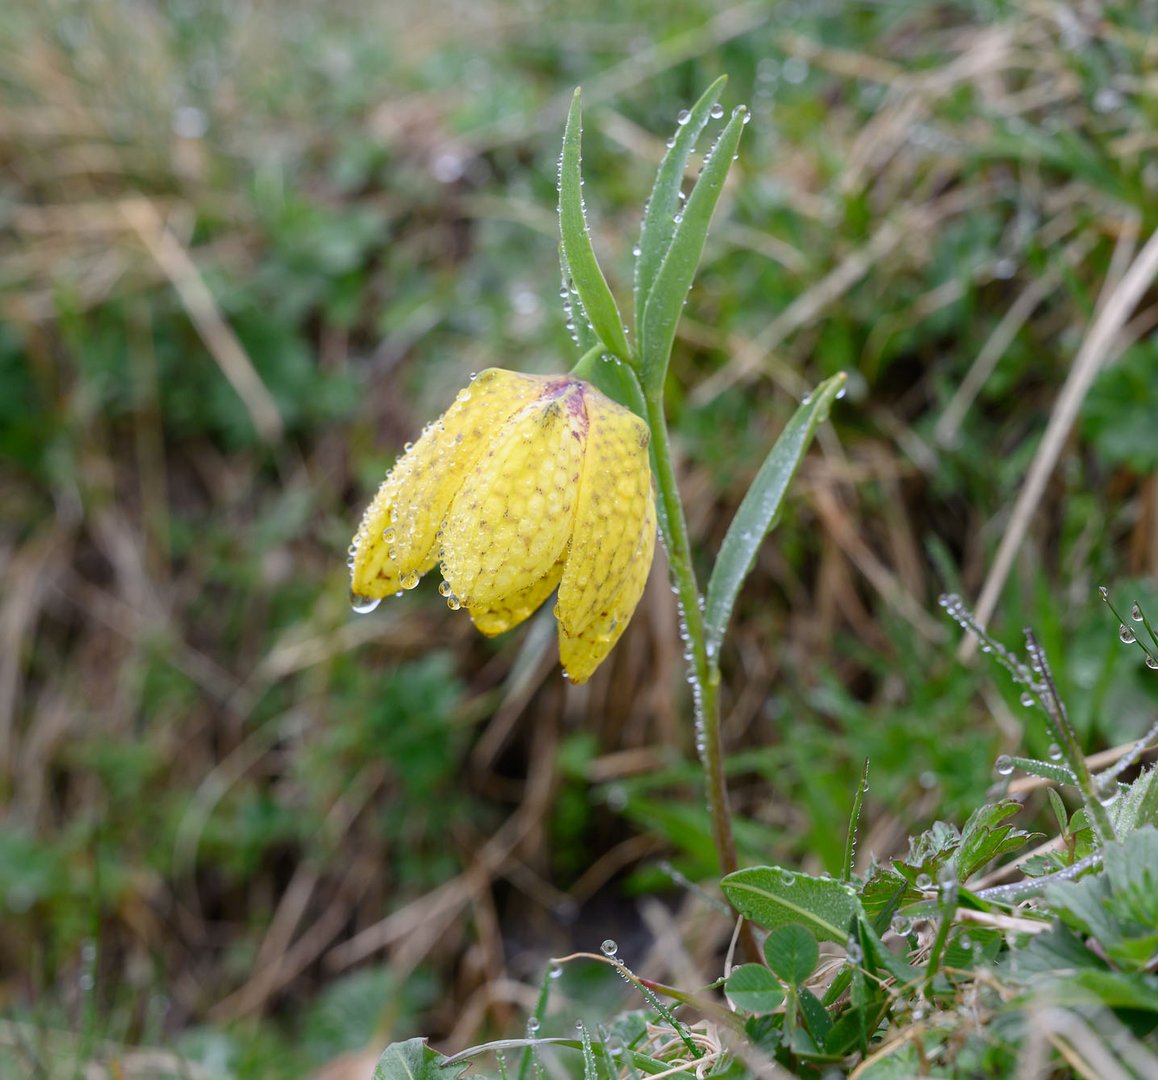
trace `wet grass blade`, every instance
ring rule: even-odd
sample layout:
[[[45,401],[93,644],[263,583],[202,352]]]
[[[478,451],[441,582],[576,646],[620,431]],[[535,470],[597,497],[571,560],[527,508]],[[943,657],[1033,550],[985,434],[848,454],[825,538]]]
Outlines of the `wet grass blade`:
[[[705,620],[709,653],[716,653],[727,628],[736,599],[764,540],[776,521],[789,485],[796,473],[818,427],[827,417],[833,401],[842,393],[847,377],[843,372],[823,382],[798,409],[769,453],[735,515],[722,544],[708,587],[705,611]]]
[[[559,210],[560,232],[564,261],[577,291],[580,304],[595,333],[611,354],[631,363],[632,353],[625,335],[622,317],[597,261],[588,230],[582,201],[581,182],[581,107],[580,90],[576,89],[571,105],[565,130],[560,166],[559,187]]]

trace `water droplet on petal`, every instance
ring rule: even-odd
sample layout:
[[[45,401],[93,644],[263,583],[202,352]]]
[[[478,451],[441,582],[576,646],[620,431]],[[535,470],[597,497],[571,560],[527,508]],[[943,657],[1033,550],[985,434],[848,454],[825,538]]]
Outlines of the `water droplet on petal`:
[[[403,589],[409,590],[414,588],[418,585],[420,577],[417,571],[411,570],[401,576],[400,583]]]

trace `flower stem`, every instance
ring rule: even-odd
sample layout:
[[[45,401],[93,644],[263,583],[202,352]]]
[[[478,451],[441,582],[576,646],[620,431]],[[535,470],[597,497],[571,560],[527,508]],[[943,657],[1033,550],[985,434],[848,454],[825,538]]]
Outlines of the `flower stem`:
[[[681,633],[691,653],[690,672],[694,698],[697,750],[704,769],[709,813],[713,837],[722,875],[737,870],[737,859],[727,792],[720,725],[719,690],[720,675],[715,657],[709,657],[699,589],[692,560],[687,528],[671,455],[671,448],[662,401],[662,389],[646,392],[646,418],[651,430],[655,472],[661,507],[660,521],[669,563],[681,610]]]

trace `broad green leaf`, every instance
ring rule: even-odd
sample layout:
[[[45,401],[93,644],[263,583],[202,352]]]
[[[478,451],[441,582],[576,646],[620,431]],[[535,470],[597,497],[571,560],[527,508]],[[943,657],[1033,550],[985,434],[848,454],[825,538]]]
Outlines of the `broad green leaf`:
[[[860,912],[859,902],[852,887],[835,879],[817,878],[776,867],[753,867],[734,872],[722,880],[721,887],[734,909],[758,925],[772,930],[789,923],[799,923],[807,927],[817,939],[846,942],[851,920]]]
[[[645,392],[651,397],[658,397],[662,389],[679,319],[701,257],[709,226],[738,146],[748,112],[741,106],[735,111],[711,150],[681,213],[673,215],[674,233],[645,304],[638,328],[641,367]]]
[[[452,1065],[442,1065],[443,1056],[429,1047],[423,1038],[414,1038],[404,1042],[391,1044],[383,1052],[375,1068],[372,1080],[454,1080],[467,1068],[468,1062],[459,1062]]]
[[[763,946],[765,958],[770,968],[788,985],[797,986],[804,982],[814,971],[819,960],[819,951],[815,937],[805,926],[797,923],[790,923],[774,930],[766,939]]]
[[[742,965],[734,969],[726,981],[725,989],[728,996],[738,1009],[753,1013],[768,1013],[774,1011],[784,1001],[785,995],[778,981],[771,971],[759,964],[752,963]]]
[[[621,315],[596,259],[588,230],[583,206],[581,186],[581,115],[580,90],[576,89],[571,105],[565,130],[560,168],[559,187],[560,232],[564,263],[578,292],[578,299],[595,333],[612,354],[629,361],[633,357],[625,335]]]
[[[680,204],[679,196],[687,164],[698,138],[711,116],[727,80],[725,75],[714,82],[686,115],[681,116],[680,124],[659,167],[654,185],[642,220],[635,270],[634,308],[637,328],[641,325],[643,311],[662,261],[668,250],[675,231],[674,217]]]
[[[818,427],[827,417],[832,404],[842,393],[847,376],[841,372],[819,385],[793,415],[765,460],[732,521],[720,549],[708,586],[704,619],[709,653],[716,655],[728,625],[736,599],[764,540],[776,521],[789,485],[796,473]]]

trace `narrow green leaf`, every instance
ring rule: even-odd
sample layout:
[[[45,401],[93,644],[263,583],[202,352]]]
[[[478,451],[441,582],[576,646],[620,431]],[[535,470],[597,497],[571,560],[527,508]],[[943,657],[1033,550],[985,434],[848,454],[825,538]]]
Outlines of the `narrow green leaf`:
[[[1077,780],[1072,771],[1064,765],[1034,759],[1012,756],[1009,760],[1015,768],[1036,776],[1059,783],[1073,785],[1077,785]]]
[[[423,1038],[414,1038],[404,1042],[391,1044],[383,1052],[376,1065],[373,1080],[455,1080],[467,1067],[468,1063],[464,1061],[449,1065],[442,1065],[443,1056],[429,1047]]]
[[[633,357],[624,332],[622,317],[597,261],[588,230],[583,205],[581,187],[581,115],[580,90],[576,89],[571,105],[565,130],[560,168],[559,187],[560,232],[564,263],[578,292],[578,299],[597,336],[614,355],[628,361]]]
[[[645,303],[638,329],[641,366],[645,391],[650,395],[658,395],[662,388],[679,318],[700,261],[710,222],[738,147],[743,128],[748,116],[747,110],[739,106],[714,145],[681,213],[673,216],[674,233]]]
[[[860,911],[859,900],[850,885],[830,878],[817,878],[776,867],[753,867],[734,872],[722,880],[721,887],[734,909],[758,925],[772,930],[789,923],[800,923],[809,929],[816,938],[844,943],[847,939],[849,923]]]
[[[797,986],[804,982],[814,971],[819,960],[819,949],[815,938],[809,928],[797,923],[789,923],[774,930],[764,942],[764,954],[769,967],[788,985]]]
[[[732,521],[720,549],[708,587],[704,619],[709,653],[715,655],[726,631],[736,599],[754,563],[760,547],[778,517],[788,486],[798,470],[817,428],[827,417],[832,404],[842,393],[847,377],[843,372],[821,383],[797,410],[765,460]]]
[[[846,882],[851,881],[854,862],[857,830],[864,797],[868,787],[869,760],[866,756],[862,772],[862,776],[856,793],[851,811],[841,872],[841,880]]]
[[[764,1014],[772,1012],[783,1003],[785,995],[776,978],[768,969],[759,964],[751,963],[739,966],[733,970],[726,981],[725,988],[727,995],[737,1008],[746,1012]]]
[[[688,161],[699,137],[711,116],[728,78],[720,76],[707,90],[686,115],[681,115],[680,123],[657,172],[655,183],[647,203],[639,238],[639,252],[635,266],[634,308],[637,328],[641,326],[641,317],[657,273],[668,250],[675,231],[674,216],[679,206],[679,195]]]
[[[819,1048],[824,1047],[832,1025],[832,1021],[826,1009],[817,997],[807,988],[802,987],[798,990],[800,1011],[806,1027]]]

